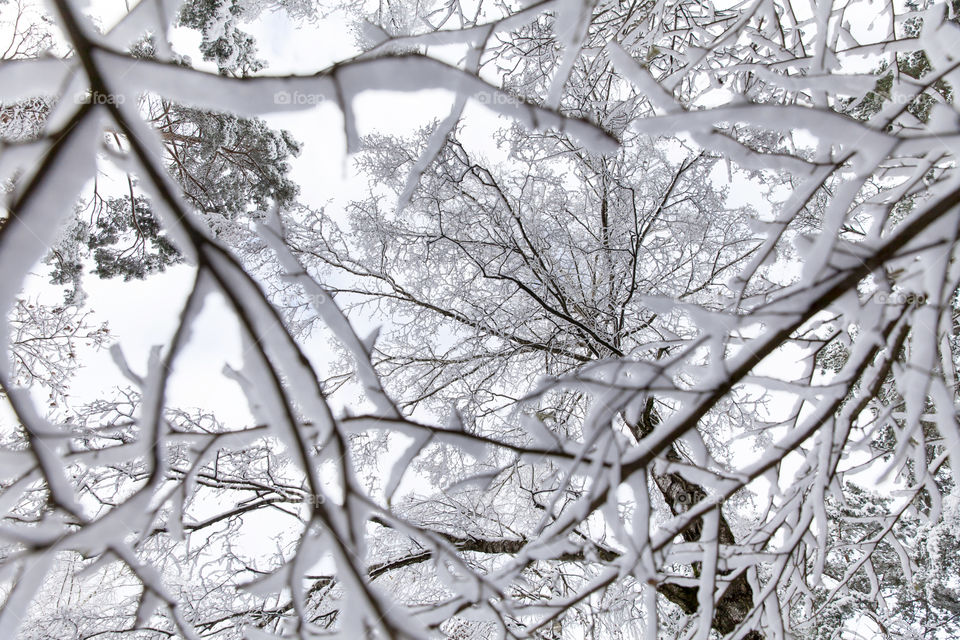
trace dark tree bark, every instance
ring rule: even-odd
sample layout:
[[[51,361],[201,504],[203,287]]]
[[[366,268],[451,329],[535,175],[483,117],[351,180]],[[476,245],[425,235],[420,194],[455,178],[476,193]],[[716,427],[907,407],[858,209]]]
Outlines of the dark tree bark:
[[[741,570],[732,580],[721,598],[716,602],[712,628],[724,635],[731,633],[743,623],[754,607],[753,591],[747,579],[746,572]],[[708,496],[703,487],[686,479],[678,473],[654,474],[653,479],[674,516],[680,514]],[[658,592],[677,605],[689,616],[698,610],[698,587],[694,587],[665,583],[658,586]],[[632,434],[638,443],[652,432],[660,420],[652,397],[648,397],[643,412],[637,422],[627,422]],[[722,507],[718,506],[718,536],[720,545],[732,545],[737,542],[723,513]],[[696,518],[681,534],[688,543],[701,540],[703,524],[702,518]],[[671,444],[665,455],[670,462],[682,462],[683,458],[675,445]],[[762,640],[765,636],[757,631],[751,631],[743,640]],[[695,562],[692,567],[695,576],[700,576],[700,564]],[[725,576],[730,575],[732,570],[718,570],[718,575]]]

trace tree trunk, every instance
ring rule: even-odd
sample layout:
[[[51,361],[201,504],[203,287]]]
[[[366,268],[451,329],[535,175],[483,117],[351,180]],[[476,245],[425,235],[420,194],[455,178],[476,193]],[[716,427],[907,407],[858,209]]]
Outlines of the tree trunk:
[[[742,571],[732,581],[722,597],[716,602],[712,628],[724,635],[731,633],[745,620],[754,606],[753,591],[747,579],[746,572]],[[689,481],[677,473],[653,474],[654,481],[674,515],[687,511],[692,505],[707,497],[707,493],[702,486]],[[698,588],[673,584],[660,584],[657,591],[679,606],[688,615],[694,614],[698,607]],[[633,435],[638,442],[651,433],[660,420],[651,397],[647,401],[639,420],[635,423],[627,423]],[[719,517],[718,536],[720,545],[732,545],[737,543],[722,510],[718,505]],[[687,542],[700,541],[703,525],[702,518],[697,518],[681,534]],[[666,454],[668,461],[680,462],[683,458],[672,443]],[[763,640],[763,634],[752,630],[743,640]],[[696,577],[700,574],[700,563],[694,563],[692,567]],[[731,574],[730,569],[717,572],[722,576]]]

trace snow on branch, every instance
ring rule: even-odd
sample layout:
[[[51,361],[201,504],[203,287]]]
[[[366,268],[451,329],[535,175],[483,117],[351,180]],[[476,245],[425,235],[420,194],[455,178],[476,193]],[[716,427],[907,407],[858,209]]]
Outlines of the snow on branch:
[[[953,45],[960,33],[950,6],[755,0],[722,9],[700,1],[483,3],[395,3],[357,19],[372,40],[364,53],[308,75],[271,76],[262,71],[240,17],[258,7],[143,1],[105,35],[71,0],[54,0],[55,22],[70,52],[0,64],[0,124],[39,135],[2,142],[6,200],[0,235],[3,323],[0,386],[15,423],[0,439],[0,629],[27,638],[131,634],[152,638],[547,638],[642,635],[682,638],[818,638],[862,623],[885,637],[909,637],[915,628],[956,630],[959,429],[957,425],[960,195],[955,155],[960,128],[954,97],[960,66]],[[62,269],[85,270],[56,253],[62,228],[93,183],[95,203],[105,165],[125,176],[126,194],[94,207],[96,222],[71,228],[95,250],[111,237],[153,243],[195,271],[170,345],[153,347],[142,371],[119,343],[110,352],[129,386],[79,407],[66,401],[83,304],[36,311],[21,299],[33,271],[53,250]],[[369,192],[336,211],[299,206],[284,163],[300,149],[288,132],[274,132],[257,117],[320,103],[335,103]],[[204,308],[221,300],[242,341],[242,363],[222,371],[246,398],[252,426],[172,404],[170,390]],[[454,101],[443,121],[408,138],[357,132],[354,102],[364,92],[449,90]],[[204,52],[221,73],[195,70],[163,40],[174,21],[200,24]],[[471,99],[512,121],[478,147],[461,126]],[[430,57],[438,46],[458,48],[459,65]],[[354,326],[365,312],[381,326],[362,338]],[[310,7],[287,0],[269,7],[308,17]],[[32,112],[8,106],[56,94]],[[23,384],[50,387],[48,408]]]

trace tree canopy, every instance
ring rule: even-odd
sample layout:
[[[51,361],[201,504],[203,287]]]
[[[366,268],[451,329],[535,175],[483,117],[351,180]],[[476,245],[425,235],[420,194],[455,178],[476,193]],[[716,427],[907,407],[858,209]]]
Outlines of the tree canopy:
[[[324,3],[142,0],[111,18],[72,0],[52,0],[48,13],[24,0],[1,0],[0,135],[2,318],[0,369],[0,630],[19,638],[251,638],[691,638],[945,638],[960,635],[960,493],[952,473],[959,458],[960,179],[954,156],[960,129],[953,88],[960,79],[958,3],[761,0],[714,4],[702,0]],[[190,274],[176,328],[139,361],[89,304],[86,291],[119,276],[129,291],[148,291],[170,267]],[[202,316],[217,308],[238,327],[242,352],[225,358],[221,376],[247,399],[247,419],[173,401],[174,380],[216,388],[183,365]],[[322,143],[348,153],[343,190],[318,203],[304,197],[304,131],[276,126],[278,113],[331,117],[338,111],[343,135]],[[262,25],[297,25],[324,38],[348,24],[354,48],[309,75],[271,72],[284,35]],[[364,109],[372,92],[410,94],[441,116],[405,133],[387,132],[396,111],[388,99]],[[124,385],[74,399],[70,385],[99,376],[83,359],[107,345]],[[40,301],[40,279],[64,296],[60,305]]]

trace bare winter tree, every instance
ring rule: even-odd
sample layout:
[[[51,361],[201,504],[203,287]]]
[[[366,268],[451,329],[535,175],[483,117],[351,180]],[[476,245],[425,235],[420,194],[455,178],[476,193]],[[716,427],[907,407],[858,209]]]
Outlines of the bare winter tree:
[[[266,8],[322,16],[298,6],[141,2],[105,33],[71,0],[53,0],[53,21],[69,53],[60,58],[29,50],[0,65],[0,101],[7,105],[53,95],[34,135],[4,139],[0,178],[9,185],[0,237],[4,321],[0,384],[16,424],[2,434],[2,629],[23,638],[428,638],[645,638],[936,637],[958,633],[957,546],[960,506],[952,465],[960,456],[957,405],[958,178],[953,155],[960,135],[952,88],[958,81],[956,5],[758,1],[721,8],[702,2],[387,3],[354,10],[364,53],[308,76],[268,76],[238,22]],[[114,361],[131,385],[68,412],[42,405],[29,384],[64,384],[73,370],[63,324],[51,328],[51,347],[29,352],[30,320],[19,300],[28,273],[64,241],[60,230],[100,168],[130,175],[129,205],[150,207],[155,230],[195,271],[171,344],[155,347],[144,371],[113,345]],[[265,163],[239,161],[200,188],[200,174],[233,152],[277,160],[296,148],[292,138],[202,114],[247,119],[322,101],[339,105],[348,149],[371,180],[371,192],[344,212],[296,206],[280,172],[230,183],[246,166],[253,176]],[[170,403],[168,387],[206,299],[221,295],[243,333],[243,368],[224,370],[246,395],[253,420],[246,425]],[[452,91],[450,115],[414,137],[358,136],[353,103],[365,91]],[[167,43],[174,22],[202,32],[201,50],[220,73],[196,70]],[[320,371],[304,336],[322,327],[345,358]],[[196,158],[216,131],[247,132],[270,148],[230,138],[204,164]],[[350,322],[379,313],[384,330],[360,337]],[[475,102],[506,118],[504,128],[469,115]]]

